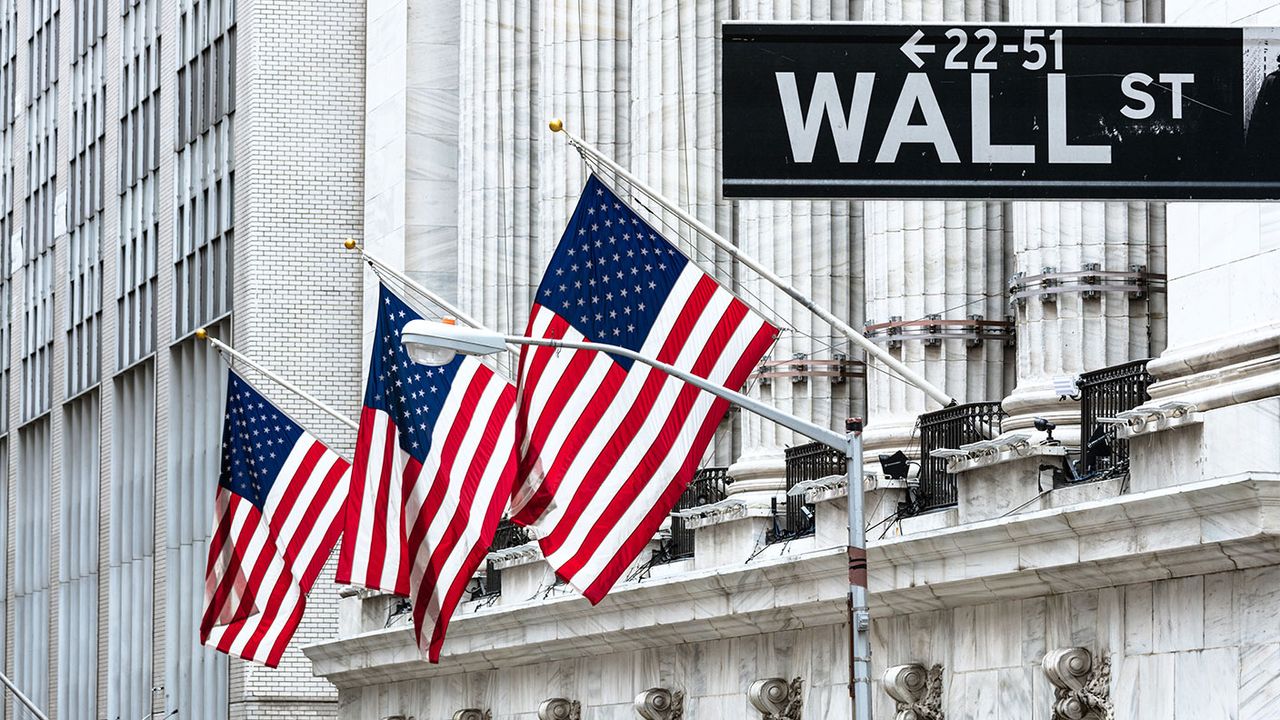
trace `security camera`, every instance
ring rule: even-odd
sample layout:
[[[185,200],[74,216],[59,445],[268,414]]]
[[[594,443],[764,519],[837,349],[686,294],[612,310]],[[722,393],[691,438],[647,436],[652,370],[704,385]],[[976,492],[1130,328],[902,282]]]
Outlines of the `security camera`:
[[[1054,423],[1043,418],[1034,418],[1034,427],[1037,431],[1044,432],[1048,435],[1042,444],[1049,445],[1057,445],[1061,443],[1053,438],[1053,430],[1057,427]]]

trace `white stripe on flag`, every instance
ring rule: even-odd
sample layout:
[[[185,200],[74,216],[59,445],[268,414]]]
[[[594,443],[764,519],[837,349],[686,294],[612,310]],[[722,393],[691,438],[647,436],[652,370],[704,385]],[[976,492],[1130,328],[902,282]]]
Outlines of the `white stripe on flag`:
[[[571,584],[584,590],[592,584],[606,565],[617,553],[656,504],[660,496],[667,488],[667,484],[649,481],[641,492],[627,508],[622,517],[609,529],[608,533],[592,551],[589,559],[571,580]],[[652,477],[671,478],[688,457],[699,430],[706,420],[709,411],[716,398],[709,393],[699,392],[687,421],[682,425],[679,437],[668,452],[661,466]],[[708,379],[722,386],[750,343],[764,325],[755,313],[748,313],[742,320],[724,351],[720,356]],[[588,512],[583,515],[589,518],[597,517]],[[576,550],[581,551],[581,545],[576,545]]]
[[[559,527],[558,532],[565,532],[567,524],[569,532],[557,550],[546,559],[557,568],[576,554],[592,527],[622,490],[624,485],[636,468],[652,450],[652,442],[630,441],[598,487],[581,489],[591,500],[577,517],[565,518],[568,501],[550,509],[545,516],[549,525]],[[673,366],[691,369],[705,347],[704,339],[709,338],[722,318],[733,297],[721,290],[711,297],[689,334],[690,341],[683,344]],[[666,375],[657,397],[647,407],[643,423],[633,434],[635,438],[659,438],[659,431],[669,420],[679,395],[689,385],[677,378]],[[634,409],[631,403],[615,403],[608,409],[607,416],[615,428]],[[572,485],[579,488],[596,457],[579,454],[579,459],[587,462],[575,462],[572,472],[579,469],[582,476],[574,477]],[[655,325],[654,330],[672,331],[674,325]],[[703,417],[690,414],[700,427]],[[661,335],[665,341],[666,333],[655,333]]]

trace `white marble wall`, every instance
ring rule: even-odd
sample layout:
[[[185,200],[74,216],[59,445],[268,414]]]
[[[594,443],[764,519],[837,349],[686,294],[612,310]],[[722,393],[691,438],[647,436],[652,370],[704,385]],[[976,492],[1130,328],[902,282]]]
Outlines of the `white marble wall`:
[[[1079,646],[1111,661],[1109,689],[1116,720],[1272,720],[1280,697],[1280,626],[1273,621],[1280,612],[1280,568],[1274,567],[1193,576],[879,618],[873,624],[873,666],[878,677],[888,666],[915,662],[944,667],[944,711],[953,720],[1050,720],[1053,691],[1040,668],[1041,658],[1054,648]],[[804,679],[804,716],[807,720],[848,719],[847,638],[837,609],[826,624],[734,638],[647,647],[642,635],[613,647],[583,647],[581,658],[448,674],[400,682],[352,683],[340,678],[341,718],[375,720],[389,716],[448,717],[463,707],[490,709],[495,720],[533,720],[539,702],[555,696],[581,701],[584,718],[634,719],[631,702],[637,692],[656,686],[685,691],[685,718],[755,717],[746,700],[746,689],[755,679],[773,676]],[[875,680],[875,717],[892,718],[892,702]]]
[[[1078,408],[1072,403],[1059,403],[1051,385],[1054,375],[1072,375],[1158,354],[1165,348],[1165,296],[1157,291],[1137,300],[1124,292],[1104,292],[1098,299],[1085,299],[1081,293],[1066,292],[1056,295],[1056,302],[1044,302],[1033,296],[1017,308],[1017,387],[1003,405],[1010,416],[1004,430],[1029,429],[1035,417],[1047,417],[1060,427],[1054,436],[1071,444],[1078,441]],[[1009,219],[1013,232],[1015,262],[1012,270],[1029,276],[1041,274],[1046,267],[1055,272],[1079,272],[1086,263],[1099,263],[1103,271],[1126,272],[1134,265],[1143,265],[1148,273],[1165,274],[1165,205],[1158,203],[1046,202],[1011,202]],[[1158,0],[1115,0],[1046,3],[1039,0],[1008,0],[1008,18],[1014,22],[1059,22],[1068,23],[1161,22],[1164,4]]]

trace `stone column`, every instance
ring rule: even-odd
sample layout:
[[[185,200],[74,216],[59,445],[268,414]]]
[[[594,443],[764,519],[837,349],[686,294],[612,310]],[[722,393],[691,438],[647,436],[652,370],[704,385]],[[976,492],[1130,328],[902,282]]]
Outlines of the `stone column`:
[[[1007,316],[1002,290],[1012,260],[1005,244],[1004,215],[1000,203],[953,201],[875,201],[866,203],[865,284],[868,334],[917,372],[961,402],[1001,399],[1012,384],[1006,326],[982,326],[987,339],[930,337],[921,321],[939,319],[939,335],[963,334],[972,321],[1003,322]],[[879,366],[869,369],[867,380],[867,429],[863,439],[868,470],[879,472],[878,455],[901,449],[914,456],[918,440],[914,430],[919,414],[940,408],[922,392]],[[869,0],[860,4],[857,19],[873,21],[999,21],[1003,15],[1000,1],[980,0],[937,2]],[[896,322],[916,323],[897,328],[884,326]]]
[[[721,22],[730,18],[730,1],[684,2],[663,0],[635,4],[631,18],[630,169],[640,178],[725,237],[732,237],[732,208],[720,195],[721,173],[715,139],[719,136],[719,55]],[[639,210],[703,269],[714,274],[726,286],[733,287],[734,266],[729,255],[646,198],[635,197]],[[728,415],[712,445],[711,465],[726,466],[736,457],[738,412]],[[620,192],[628,192],[626,185],[617,185]]]
[[[736,241],[747,252],[794,286],[856,327],[863,320],[861,256],[856,250],[861,242],[860,204],[850,202],[741,200],[736,203],[738,220]],[[811,360],[830,361],[840,356],[861,359],[861,353],[853,354],[845,339],[782,292],[750,271],[741,271],[739,289],[745,299],[762,308],[786,329],[769,356],[772,361],[794,360],[798,366]],[[862,406],[862,378],[845,378],[842,383],[818,376],[754,378],[749,393],[787,412],[833,428],[843,428],[843,420]],[[768,421],[742,414],[742,454],[730,470],[736,491],[755,490],[772,492],[785,486],[784,447],[810,442]],[[750,0],[738,3],[738,19],[768,21],[805,20],[851,20],[850,3],[837,0],[808,0],[782,3],[771,0]],[[783,372],[794,369],[786,365],[766,369]],[[830,371],[833,366],[808,366],[814,370]]]
[[[537,168],[539,131],[546,126],[533,111],[538,97],[537,64],[539,57],[538,3],[527,0],[461,4],[461,52],[457,73],[460,79],[460,116],[458,120],[457,261],[461,308],[489,326],[507,332],[524,330],[533,285],[537,282],[542,263],[532,261],[538,257],[537,219],[540,206],[532,180]]]
[[[1029,429],[1037,416],[1056,423],[1055,437],[1071,445],[1079,442],[1079,407],[1074,403],[1060,403],[1052,387],[1052,377],[1071,375],[1158,354],[1165,344],[1165,296],[1161,293],[1134,294],[1122,291],[1072,292],[1034,294],[1014,301],[1017,323],[1017,387],[1005,401],[1005,431]],[[1014,271],[1024,277],[1078,272],[1092,268],[1105,272],[1165,274],[1165,207],[1162,203],[1084,202],[1009,203],[1015,255]],[[1010,0],[1009,17],[1012,22],[1094,23],[1099,22],[1160,22],[1163,18],[1162,3],[1151,0],[1105,0],[1093,3],[1061,2],[1049,7],[1036,0]]]

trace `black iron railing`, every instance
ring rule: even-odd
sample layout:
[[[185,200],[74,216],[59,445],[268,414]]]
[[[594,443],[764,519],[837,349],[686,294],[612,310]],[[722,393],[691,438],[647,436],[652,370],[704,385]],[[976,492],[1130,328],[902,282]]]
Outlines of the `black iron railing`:
[[[900,514],[909,515],[952,506],[957,503],[956,478],[946,471],[946,459],[932,454],[936,450],[947,448],[954,449],[964,445],[996,437],[1001,432],[1001,422],[1005,415],[999,401],[972,403],[954,406],[921,415],[918,422],[921,454],[919,481],[919,488],[900,509]]]
[[[814,442],[789,448],[785,451],[786,485],[788,493],[799,483],[833,475],[847,475],[847,460],[844,454],[821,443]],[[812,534],[815,530],[813,505],[806,502],[803,495],[792,496],[787,494],[781,513],[775,505],[774,526],[770,533],[770,541],[787,540]]]
[[[698,471],[688,485],[674,508],[677,511],[711,504],[726,499],[726,487],[729,481],[726,467],[707,467]],[[672,517],[671,530],[671,537],[654,555],[653,564],[660,564],[690,557],[694,554],[694,531],[687,527],[687,521],[679,517]]]
[[[531,537],[525,528],[514,523],[510,519],[504,518],[500,522],[489,550],[490,552],[518,547],[529,542]],[[501,571],[495,567],[493,561],[487,561],[485,574],[478,590],[473,594],[472,599],[487,596],[497,595],[501,593]]]
[[[1099,417],[1114,417],[1122,412],[1136,408],[1150,399],[1148,389],[1154,378],[1146,371],[1148,360],[1144,359],[1081,374],[1079,379],[1080,403],[1081,451],[1080,474],[1083,478],[1100,479],[1127,472],[1129,452],[1128,441],[1117,437],[1117,425],[1099,422]]]

